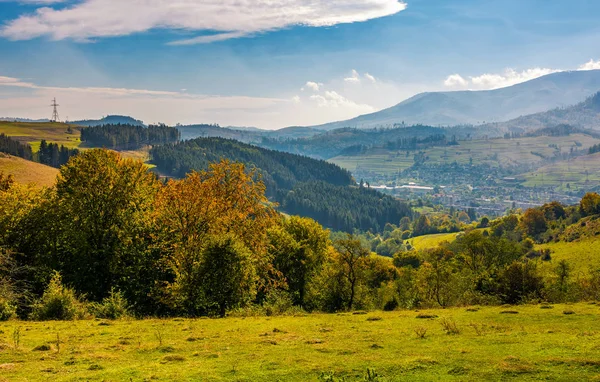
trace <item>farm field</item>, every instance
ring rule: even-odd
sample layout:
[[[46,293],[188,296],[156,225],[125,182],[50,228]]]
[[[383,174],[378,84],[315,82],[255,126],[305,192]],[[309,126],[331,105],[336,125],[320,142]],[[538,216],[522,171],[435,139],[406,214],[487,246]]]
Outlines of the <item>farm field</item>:
[[[63,123],[37,123],[15,122],[6,122],[0,121],[0,132],[17,140],[31,145],[34,152],[38,151],[40,142],[43,139],[53,143],[57,143],[69,148],[78,148],[81,143],[79,137],[79,133],[76,129],[72,134],[67,133],[67,129],[68,125]]]
[[[563,161],[542,167],[533,172],[525,174],[521,176],[525,181],[523,185],[529,187],[540,187],[553,186],[561,189],[565,191],[568,183],[571,191],[575,191],[581,188],[589,187],[589,184],[596,184],[600,183],[600,153],[595,154],[582,156],[569,161]]]
[[[13,175],[16,182],[23,184],[34,184],[40,186],[45,186],[50,187],[54,184],[59,171],[54,168],[20,158],[0,153],[0,173],[4,173],[6,175]]]
[[[218,319],[126,320],[121,321],[29,322],[11,321],[3,324],[0,336],[0,381],[52,380],[57,381],[89,380],[94,381],[196,380],[217,381],[319,381],[331,376],[349,381],[363,381],[368,369],[373,369],[383,381],[446,380],[590,380],[600,377],[600,305],[582,303],[571,305],[555,305],[547,310],[538,305],[474,308],[455,308],[440,310],[377,312],[333,315],[313,314],[296,317],[259,317]],[[443,322],[456,323],[457,334],[446,334]],[[424,333],[424,338],[419,338],[417,332]]]
[[[436,147],[424,150],[429,158],[428,163],[434,163],[439,164],[456,162],[462,164],[469,163],[471,157],[474,164],[488,164],[492,166],[507,166],[528,163],[535,163],[543,161],[541,155],[548,158],[553,156],[555,152],[569,153],[571,148],[585,151],[591,146],[600,142],[600,140],[583,134],[575,134],[565,137],[551,137],[547,136],[510,139],[480,139],[469,141],[460,141],[458,146]],[[392,175],[411,166],[414,162],[413,158],[414,152],[406,156],[406,151],[393,151],[382,149],[373,149],[361,155],[355,156],[339,156],[328,160],[350,171],[362,170],[381,175]]]

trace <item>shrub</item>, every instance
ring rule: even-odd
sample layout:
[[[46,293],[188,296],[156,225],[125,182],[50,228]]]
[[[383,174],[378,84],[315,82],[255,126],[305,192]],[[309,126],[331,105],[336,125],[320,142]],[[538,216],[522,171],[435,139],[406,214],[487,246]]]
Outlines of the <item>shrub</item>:
[[[127,301],[121,292],[117,291],[113,288],[110,292],[108,297],[103,299],[102,303],[94,303],[90,304],[90,313],[98,318],[109,319],[113,320],[128,316],[129,314],[129,309]]]
[[[32,307],[31,319],[40,321],[51,320],[67,320],[80,319],[85,317],[85,306],[76,296],[74,291],[64,286],[62,283],[61,275],[57,272],[55,272],[42,296]]]
[[[439,321],[443,329],[447,334],[452,335],[460,334],[460,330],[458,326],[454,320],[449,318],[443,318]]]
[[[426,336],[428,329],[424,327],[418,327],[414,329],[415,335],[416,333],[417,338],[422,339],[424,339]]]
[[[16,310],[17,310],[15,305],[9,301],[0,301],[0,321],[6,321],[11,319],[15,317],[16,315]]]

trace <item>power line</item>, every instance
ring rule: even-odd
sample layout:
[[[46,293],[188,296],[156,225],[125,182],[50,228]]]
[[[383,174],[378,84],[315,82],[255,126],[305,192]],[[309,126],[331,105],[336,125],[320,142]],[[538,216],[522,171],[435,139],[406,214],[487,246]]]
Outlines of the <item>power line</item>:
[[[56,99],[55,97],[52,101],[52,104],[49,106],[53,107],[53,114],[51,120],[51,122],[59,122],[59,116],[57,107],[59,106],[57,103]]]

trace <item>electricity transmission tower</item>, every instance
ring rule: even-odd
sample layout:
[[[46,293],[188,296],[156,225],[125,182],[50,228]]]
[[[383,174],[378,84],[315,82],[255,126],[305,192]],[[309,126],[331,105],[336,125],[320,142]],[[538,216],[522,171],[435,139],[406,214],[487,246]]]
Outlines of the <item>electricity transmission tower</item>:
[[[52,100],[52,104],[49,106],[53,107],[53,114],[51,120],[51,122],[59,122],[59,116],[57,107],[59,106],[56,101],[56,97]]]

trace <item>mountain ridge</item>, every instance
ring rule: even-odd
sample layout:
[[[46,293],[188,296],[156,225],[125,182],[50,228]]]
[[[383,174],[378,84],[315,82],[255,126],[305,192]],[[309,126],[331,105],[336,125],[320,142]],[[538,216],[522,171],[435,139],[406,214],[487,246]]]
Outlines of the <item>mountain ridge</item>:
[[[586,71],[567,71],[554,73],[508,87],[490,90],[468,90],[418,93],[394,106],[373,113],[361,115],[351,119],[306,127],[322,130],[331,130],[344,127],[369,128],[399,124],[413,125],[420,124],[435,126],[478,125],[493,122],[503,122],[522,116],[546,111],[551,109],[573,105],[583,101],[588,97],[600,90],[600,70],[590,70]]]

